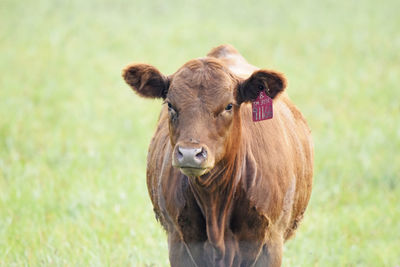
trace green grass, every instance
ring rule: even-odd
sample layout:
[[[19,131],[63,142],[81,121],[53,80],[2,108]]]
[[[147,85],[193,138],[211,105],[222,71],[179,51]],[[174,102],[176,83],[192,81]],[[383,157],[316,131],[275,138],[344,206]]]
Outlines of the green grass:
[[[168,266],[166,237],[154,218],[145,183],[145,166],[147,149],[160,108],[160,102],[140,99],[123,82],[120,75],[122,67],[133,61],[152,63],[168,75],[189,59],[205,55],[211,47],[224,43],[232,43],[254,65],[283,71],[289,79],[288,93],[308,119],[315,142],[315,170],[313,194],[303,222],[295,239],[285,245],[284,266],[400,266],[400,260],[400,40],[400,1],[325,1],[307,0],[294,2],[272,1],[152,1],[137,0],[91,1],[25,1],[1,0],[0,8],[0,266]]]

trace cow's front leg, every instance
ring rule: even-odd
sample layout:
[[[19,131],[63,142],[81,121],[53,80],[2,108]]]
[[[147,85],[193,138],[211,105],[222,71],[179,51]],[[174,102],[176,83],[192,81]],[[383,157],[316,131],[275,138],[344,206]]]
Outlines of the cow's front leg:
[[[178,232],[174,231],[175,232],[168,234],[169,257],[170,262],[172,267],[176,267],[180,266],[184,267],[188,266],[189,267],[195,266],[197,267],[204,266],[203,251],[202,247],[203,245],[201,242],[197,243],[198,242],[185,243],[181,238]]]
[[[266,243],[263,247],[261,253],[256,262],[254,266],[260,267],[262,266],[267,267],[265,266],[272,267],[277,267],[281,266],[282,262],[283,242],[282,238],[279,236],[275,236],[277,237],[273,238]]]

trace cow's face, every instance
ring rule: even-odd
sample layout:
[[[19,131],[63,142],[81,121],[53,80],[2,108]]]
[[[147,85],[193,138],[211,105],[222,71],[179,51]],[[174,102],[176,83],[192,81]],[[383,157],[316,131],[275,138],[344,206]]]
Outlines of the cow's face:
[[[230,72],[219,60],[212,58],[205,58],[189,61],[173,75],[166,77],[152,66],[141,64],[130,65],[123,72],[124,79],[136,92],[145,97],[156,97],[164,99],[164,108],[168,110],[170,142],[173,148],[172,161],[173,166],[179,168],[184,175],[197,177],[203,175],[212,169],[215,165],[231,156],[240,141],[240,120],[239,111],[241,103],[250,101],[256,98],[261,90],[264,90],[273,98],[285,88],[285,81],[281,74],[271,71],[262,70],[254,72],[247,80],[241,80]]]

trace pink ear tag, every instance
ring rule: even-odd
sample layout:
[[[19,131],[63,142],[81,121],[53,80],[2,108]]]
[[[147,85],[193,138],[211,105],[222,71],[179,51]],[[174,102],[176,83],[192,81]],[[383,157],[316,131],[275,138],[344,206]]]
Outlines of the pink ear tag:
[[[272,99],[266,95],[264,91],[261,91],[259,95],[255,101],[252,101],[252,117],[254,122],[270,119],[273,117],[273,106]]]

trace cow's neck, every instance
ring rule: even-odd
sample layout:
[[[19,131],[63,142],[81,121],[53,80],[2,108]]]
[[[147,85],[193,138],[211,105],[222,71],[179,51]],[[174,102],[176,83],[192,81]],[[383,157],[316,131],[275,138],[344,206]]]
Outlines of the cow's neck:
[[[222,163],[215,167],[210,174],[202,177],[189,179],[189,183],[192,191],[206,221],[206,229],[208,241],[214,249],[216,249],[219,255],[223,257],[225,250],[225,236],[226,226],[229,224],[234,196],[239,180],[239,168],[238,156],[237,154],[231,163]]]

